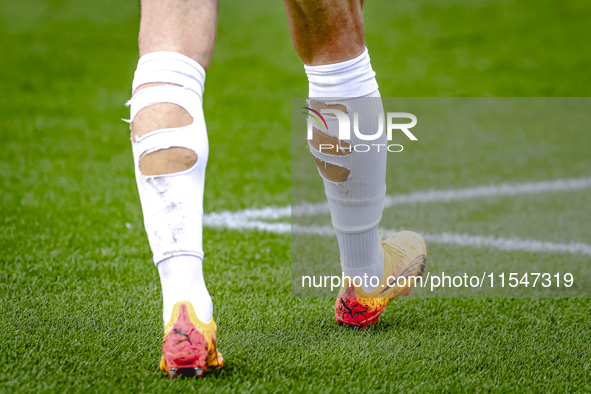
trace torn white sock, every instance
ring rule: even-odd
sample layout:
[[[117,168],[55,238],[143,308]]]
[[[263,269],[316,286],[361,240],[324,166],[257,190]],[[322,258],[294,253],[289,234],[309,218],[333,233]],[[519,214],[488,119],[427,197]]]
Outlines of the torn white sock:
[[[369,141],[361,139],[351,130],[350,139],[344,141],[354,146],[358,144],[381,144],[384,148],[367,152],[352,151],[345,155],[326,154],[310,146],[311,155],[324,162],[346,169],[350,171],[348,178],[341,182],[331,181],[320,172],[323,178],[332,220],[337,236],[343,272],[349,276],[364,276],[382,278],[384,262],[383,252],[378,235],[378,227],[382,214],[386,188],[385,182],[387,137],[385,132],[375,140]],[[363,54],[346,62],[317,66],[304,66],[309,80],[309,96],[311,100],[320,101],[328,105],[338,104],[345,107],[348,114],[358,113],[359,132],[365,136],[377,134],[379,115],[384,113],[378,87],[366,47]],[[328,115],[326,119],[328,126],[324,133],[339,138],[337,118]],[[374,287],[368,283],[364,288],[370,291]],[[373,280],[375,286],[380,280]]]

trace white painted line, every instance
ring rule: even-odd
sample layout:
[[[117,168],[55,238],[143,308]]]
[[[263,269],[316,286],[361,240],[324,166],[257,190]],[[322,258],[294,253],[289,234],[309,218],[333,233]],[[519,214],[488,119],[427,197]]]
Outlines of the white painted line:
[[[458,201],[481,198],[511,196],[549,192],[559,192],[581,190],[591,188],[591,177],[581,177],[534,182],[490,184],[456,189],[434,189],[403,194],[397,194],[387,195],[385,201],[385,208],[400,205],[406,205],[424,203]],[[219,220],[241,220],[253,220],[258,219],[275,220],[290,217],[310,216],[328,213],[328,205],[325,201],[318,203],[306,203],[294,206],[284,206],[280,207],[272,206],[261,208],[251,208],[235,212],[223,211],[211,213]]]
[[[580,177],[582,178],[559,179],[548,181],[517,183],[508,183],[481,185],[471,187],[456,189],[434,189],[403,194],[392,194],[385,197],[384,209],[399,205],[407,205],[424,203],[458,201],[474,199],[480,198],[514,196],[528,194],[537,194],[547,192],[560,192],[586,189],[591,187],[591,177]],[[296,217],[307,216],[311,216],[328,212],[328,205],[325,201],[321,203],[307,203],[299,205],[293,207],[291,216]]]
[[[560,192],[586,189],[591,187],[591,177],[583,177],[581,178],[559,179],[548,181],[519,183],[505,183],[494,185],[483,185],[459,189],[433,190],[414,192],[408,194],[390,195],[386,196],[385,207],[406,204],[412,204],[434,202],[442,202],[468,200],[480,198],[506,196],[514,196],[528,194],[535,194],[547,192]]]
[[[334,237],[334,229],[329,226],[304,226],[282,222],[266,222],[261,220],[276,220],[292,216],[303,216],[329,213],[327,203],[296,205],[292,210],[290,206],[278,207],[251,208],[235,212],[227,211],[214,212],[204,215],[203,224],[207,227],[241,230],[254,230],[282,234],[297,233],[328,237]],[[579,190],[591,188],[591,176],[581,178],[559,179],[551,181],[516,183],[504,183],[496,185],[483,185],[461,189],[431,190],[386,196],[385,208],[397,205],[437,202],[457,201],[499,196],[514,196],[518,195]],[[433,244],[442,244],[496,249],[507,251],[523,251],[537,253],[550,253],[591,255],[591,244],[578,242],[566,243],[556,243],[529,239],[511,238],[451,233],[430,234],[421,233],[427,242]],[[396,233],[396,230],[382,230],[385,235]]]
[[[205,227],[216,228],[224,228],[232,230],[254,230],[274,233],[279,234],[286,234],[291,232],[291,224],[283,222],[268,222],[252,220],[245,220],[239,217],[232,217],[226,212],[220,215],[216,213],[206,214],[203,219],[203,224]]]
[[[536,253],[577,254],[591,256],[591,244],[581,243],[582,242],[560,243],[549,242],[530,239],[523,239],[515,237],[509,238],[451,233],[430,234],[425,232],[417,231],[425,240],[429,244],[439,244],[474,247],[481,248],[489,248],[507,251],[522,251]],[[293,225],[293,233],[306,234],[326,237],[330,237],[334,236],[334,229],[329,226],[305,226]],[[394,234],[399,230],[389,229],[381,229],[384,238]]]
[[[563,243],[558,243],[529,239],[523,239],[515,237],[510,238],[452,233],[447,232],[436,234],[431,234],[418,231],[428,244],[439,244],[496,249],[506,251],[520,251],[536,253],[570,254],[591,256],[591,244],[579,242]],[[304,226],[286,223],[271,223],[259,221],[251,221],[247,222],[233,222],[226,226],[220,226],[225,228],[239,230],[245,229],[262,231],[280,234],[304,234],[325,237],[335,237],[334,229],[329,226]],[[381,229],[385,237],[398,232],[393,229]]]
[[[491,248],[506,251],[522,251],[536,253],[548,253],[582,255],[591,256],[591,244],[581,243],[583,242],[559,243],[549,242],[530,239],[521,239],[516,237],[508,238],[464,234],[446,233],[436,234],[421,234],[427,243],[463,246],[482,248]]]
[[[240,228],[257,229],[267,231],[265,226],[276,224],[280,224],[290,226],[289,223],[278,223],[258,222],[257,219],[265,219],[269,220],[280,219],[290,217],[290,206],[284,207],[269,206],[261,209],[252,208],[234,212],[230,211],[223,211],[207,213],[203,215],[203,225],[207,227],[220,227],[232,229],[242,229]],[[271,228],[276,228],[272,226]]]

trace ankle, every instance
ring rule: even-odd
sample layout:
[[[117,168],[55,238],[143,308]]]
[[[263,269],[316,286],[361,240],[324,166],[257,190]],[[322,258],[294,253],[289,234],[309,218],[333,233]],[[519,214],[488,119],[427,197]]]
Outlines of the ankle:
[[[213,307],[212,301],[204,281],[202,270],[202,262],[201,258],[190,255],[183,255],[165,259],[157,265],[161,280],[163,301],[163,319],[165,324],[170,320],[173,307],[176,302],[183,301],[189,301],[192,305],[198,318],[205,323],[209,322],[212,319]]]

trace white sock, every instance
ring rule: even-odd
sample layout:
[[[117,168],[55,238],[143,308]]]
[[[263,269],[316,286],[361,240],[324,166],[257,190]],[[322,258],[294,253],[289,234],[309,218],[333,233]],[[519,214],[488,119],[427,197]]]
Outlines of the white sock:
[[[366,274],[369,278],[375,277],[381,280],[384,267],[384,261],[383,250],[380,244],[378,232],[378,224],[368,231],[359,233],[346,233],[336,230],[337,237],[341,259],[342,271],[345,275],[352,278],[356,276],[362,277]],[[368,278],[367,285],[363,287],[367,290],[376,286],[376,281],[372,287]]]
[[[170,320],[173,307],[176,302],[183,301],[190,301],[198,317],[204,324],[211,320],[213,312],[213,304],[205,283],[202,270],[202,261],[199,257],[187,255],[170,258],[162,261],[157,265],[161,281],[163,300],[163,319],[166,324]]]
[[[375,73],[372,68],[367,48],[365,48],[364,52],[356,58],[344,62],[326,65],[314,66],[303,65],[309,81],[309,98],[336,98],[349,97],[351,98],[368,96],[374,94],[378,91],[378,85],[375,77]]]
[[[386,149],[375,153],[363,152],[353,152],[344,156],[329,155],[319,151],[310,146],[311,153],[320,160],[348,169],[350,173],[346,181],[339,183],[323,178],[333,224],[339,245],[343,274],[350,276],[375,276],[381,280],[384,266],[383,252],[378,235],[378,226],[382,215],[385,193]],[[335,64],[316,66],[305,66],[309,82],[309,97],[330,104],[343,104],[349,113],[365,114],[359,118],[359,129],[364,135],[374,134],[377,130],[377,113],[383,110],[374,71],[366,48],[363,54],[351,60]],[[335,118],[326,117],[329,126],[327,134],[335,136],[329,130],[338,130]],[[386,132],[379,139],[370,143],[387,145]],[[366,143],[351,133],[350,144]],[[363,288],[370,290],[375,287],[365,282]]]
[[[200,320],[207,322],[211,321],[213,306],[204,281],[202,271],[203,250],[202,245],[202,225],[205,172],[208,156],[208,140],[202,105],[202,97],[205,79],[205,71],[197,62],[179,53],[162,51],[146,54],[139,60],[133,83],[133,91],[145,84],[158,82],[172,85],[150,87],[136,92],[128,103],[131,107],[131,123],[136,115],[145,107],[160,103],[173,103],[185,109],[194,120],[190,125],[156,130],[132,140],[137,185],[143,212],[146,231],[154,259],[161,277],[163,297],[163,318],[165,324],[170,320],[172,307],[176,302],[185,300],[191,302]],[[159,175],[142,175],[139,164],[144,155],[172,147],[180,147],[195,151],[198,161],[193,167],[178,173]]]

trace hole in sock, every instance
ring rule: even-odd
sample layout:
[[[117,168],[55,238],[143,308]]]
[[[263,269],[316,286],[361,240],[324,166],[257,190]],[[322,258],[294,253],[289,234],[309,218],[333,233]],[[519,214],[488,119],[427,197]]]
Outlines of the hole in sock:
[[[132,125],[132,134],[134,141],[138,138],[157,130],[169,128],[175,128],[188,126],[193,123],[193,118],[184,108],[176,104],[170,103],[157,103],[145,107],[139,111],[133,120]],[[190,169],[197,163],[198,157],[196,152],[190,149],[182,147],[172,147],[165,149],[159,150],[143,155],[140,159],[139,164],[140,170],[143,175],[164,175],[178,173]],[[139,86],[133,94],[150,87],[166,85],[178,86],[179,85],[168,83],[148,83]]]
[[[339,141],[336,137],[327,134],[313,127],[313,139],[308,142],[313,148],[326,154],[339,156],[348,155],[351,151],[351,145],[343,140]],[[314,157],[319,170],[323,177],[330,181],[339,183],[347,180],[350,173],[348,169],[329,163]],[[348,112],[345,106],[340,104],[327,104],[317,101],[312,100],[309,105],[314,109],[320,112],[321,109],[336,109],[346,113]],[[324,115],[328,117],[332,117],[332,115]]]
[[[177,84],[171,83],[157,82],[153,82],[151,83],[146,83],[139,86],[136,89],[133,93],[134,94],[135,94],[144,89],[157,86],[180,86],[178,87],[182,86]]]
[[[310,106],[315,110],[319,112],[323,109],[334,109],[339,110],[345,113],[348,113],[348,110],[346,106],[342,104],[327,104],[327,103],[315,100],[310,100]],[[334,117],[334,115],[326,114],[328,115],[323,115],[325,116]]]
[[[341,183],[347,180],[350,174],[350,170],[330,163],[327,163],[315,157],[314,158],[319,170],[324,177],[329,181]]]
[[[193,122],[193,119],[187,111],[179,105],[170,103],[158,103],[145,107],[139,111],[133,120],[132,125],[132,133],[134,137],[134,142],[136,137],[140,137],[153,131],[161,129],[188,126]]]
[[[312,139],[308,141],[310,145],[317,150],[327,154],[342,156],[343,155],[347,155],[351,153],[351,145],[345,141],[341,140],[339,145],[339,141],[336,137],[328,135],[314,127],[313,128]]]
[[[172,148],[164,149],[149,153],[141,157],[139,164],[140,170],[142,174],[148,176],[174,174],[190,169],[197,163],[198,157],[195,151],[182,147],[170,147]]]

